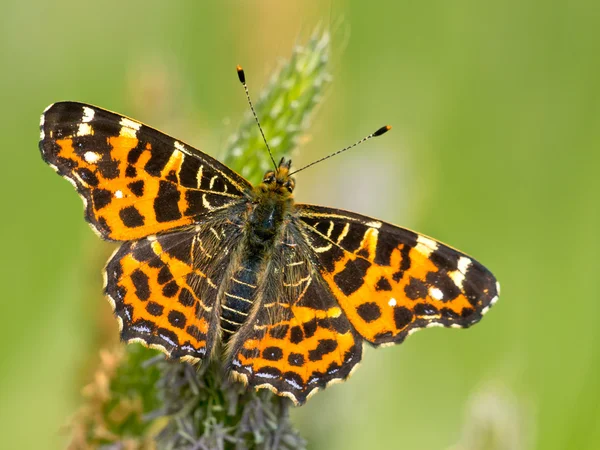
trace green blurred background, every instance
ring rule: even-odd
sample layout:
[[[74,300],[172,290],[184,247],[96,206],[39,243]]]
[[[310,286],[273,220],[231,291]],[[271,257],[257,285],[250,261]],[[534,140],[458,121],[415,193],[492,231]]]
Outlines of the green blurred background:
[[[332,83],[295,163],[305,163],[350,143],[388,122],[395,127],[391,133],[297,176],[298,200],[350,209],[419,230],[474,255],[497,275],[503,287],[500,302],[480,324],[469,330],[434,329],[412,336],[403,346],[367,351],[362,366],[349,381],[318,394],[304,407],[293,411],[293,418],[311,448],[484,449],[600,449],[599,249],[600,81],[600,7],[597,1],[405,1],[369,2],[350,0],[289,2],[109,1],[100,2],[3,0],[0,10],[1,175],[2,309],[0,376],[0,447],[10,449],[63,448],[66,438],[61,428],[80,402],[80,388],[89,380],[99,347],[117,335],[108,303],[101,299],[101,266],[113,247],[98,240],[82,219],[82,205],[72,188],[42,162],[37,148],[39,115],[48,104],[62,99],[93,103],[152,124],[217,156],[248,108],[233,68],[242,63],[256,97],[278,62],[319,23],[333,28]]]

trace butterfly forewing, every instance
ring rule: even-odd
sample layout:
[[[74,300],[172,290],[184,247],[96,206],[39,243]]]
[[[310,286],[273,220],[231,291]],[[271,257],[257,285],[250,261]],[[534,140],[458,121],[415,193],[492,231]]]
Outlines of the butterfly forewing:
[[[86,219],[101,237],[113,240],[131,240],[188,225],[204,215],[222,209],[239,202],[246,191],[251,188],[248,182],[231,170],[214,159],[154,129],[133,120],[93,106],[71,102],[61,102],[52,105],[42,114],[40,147],[44,160],[73,184],[86,204]]]
[[[354,327],[366,340],[375,345],[400,342],[414,330],[430,326],[467,327],[477,322],[498,297],[498,284],[492,274],[474,259],[437,241],[414,232],[357,214],[319,206],[297,205],[302,230],[319,265],[319,272]]]

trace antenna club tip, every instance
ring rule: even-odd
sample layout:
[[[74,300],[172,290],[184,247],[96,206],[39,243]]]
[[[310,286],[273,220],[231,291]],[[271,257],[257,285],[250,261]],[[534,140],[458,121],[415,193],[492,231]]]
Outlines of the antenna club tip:
[[[240,81],[243,85],[245,82],[245,76],[243,68],[239,65],[237,65],[236,70]]]
[[[375,137],[377,137],[382,135],[389,131],[392,127],[389,125],[387,125],[380,128],[376,131],[374,132],[372,136]]]

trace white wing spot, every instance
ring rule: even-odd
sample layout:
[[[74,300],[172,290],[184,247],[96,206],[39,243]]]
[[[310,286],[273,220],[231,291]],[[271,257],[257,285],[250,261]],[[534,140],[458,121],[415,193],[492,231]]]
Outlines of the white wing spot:
[[[120,199],[123,198],[123,192],[121,190],[117,190],[114,194],[115,197]]]
[[[292,379],[284,378],[284,381],[289,384],[295,388],[299,390],[302,390],[302,388],[297,382]]]
[[[471,259],[463,256],[459,258],[457,266],[459,271],[465,275],[469,268],[472,263]]]
[[[458,288],[462,290],[463,289],[463,285],[465,278],[465,274],[458,270],[456,271],[448,272],[448,275],[453,281]]]
[[[440,289],[433,287],[429,289],[429,295],[436,300],[442,300],[444,295],[443,294],[443,293]]]
[[[87,151],[84,155],[84,158],[87,163],[91,164],[95,163],[100,159],[100,155],[96,153],[91,151]]]
[[[254,376],[259,377],[261,377],[271,379],[276,378],[276,375],[271,374],[267,373],[263,373],[259,372]]]
[[[78,130],[76,134],[78,136],[84,136],[93,135],[93,130],[91,126],[87,123],[80,123],[78,126]]]
[[[91,108],[87,107],[83,107],[83,113],[82,122],[87,123],[93,120],[95,113],[95,111]]]
[[[135,139],[137,135],[137,131],[141,128],[141,124],[130,119],[126,118],[122,118],[120,122],[121,128],[119,135],[123,137],[127,137]]]
[[[167,336],[163,334],[158,334],[158,336],[171,345],[175,347],[176,345],[176,343],[171,339]]]
[[[141,127],[140,123],[127,118],[123,117],[120,122],[120,126],[131,128],[138,132]]]
[[[381,228],[382,223],[380,222],[374,221],[370,221],[372,222],[367,222],[365,225],[369,227],[378,229]]]
[[[180,150],[180,151],[185,153],[186,151],[184,145],[177,141],[174,141],[174,145],[176,149]]]
[[[134,139],[137,137],[136,131],[134,129],[126,127],[122,127],[119,134],[122,137],[126,137]]]
[[[45,138],[45,134],[44,133],[43,128],[45,121],[45,113],[40,116],[40,130],[41,128],[40,135],[40,140],[42,140]]]
[[[421,253],[427,257],[431,255],[438,247],[437,243],[431,239],[421,235],[417,236],[417,244],[415,248]]]
[[[146,326],[142,326],[138,325],[139,326],[133,326],[130,328],[136,331],[144,333],[150,333],[151,330],[147,327]]]
[[[388,303],[389,306],[392,307],[396,306],[397,302],[395,298],[390,298],[389,302]]]

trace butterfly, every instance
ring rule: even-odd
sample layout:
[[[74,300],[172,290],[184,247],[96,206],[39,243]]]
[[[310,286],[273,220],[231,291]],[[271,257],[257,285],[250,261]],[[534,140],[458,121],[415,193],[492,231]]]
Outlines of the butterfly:
[[[196,364],[207,360],[222,347],[225,368],[235,378],[255,388],[267,388],[299,405],[332,382],[345,380],[361,360],[363,341],[375,346],[395,345],[419,329],[435,326],[465,328],[475,324],[498,299],[499,286],[493,275],[473,258],[431,238],[373,218],[333,208],[295,203],[291,161],[282,160],[255,186],[212,157],[135,120],[86,104],[64,101],[49,106],[41,117],[40,151],[45,162],[73,185],[85,203],[85,218],[101,238],[122,243],[109,260],[105,270],[105,292],[118,321],[122,340],[161,350],[169,357]],[[371,136],[385,133],[386,126]]]

